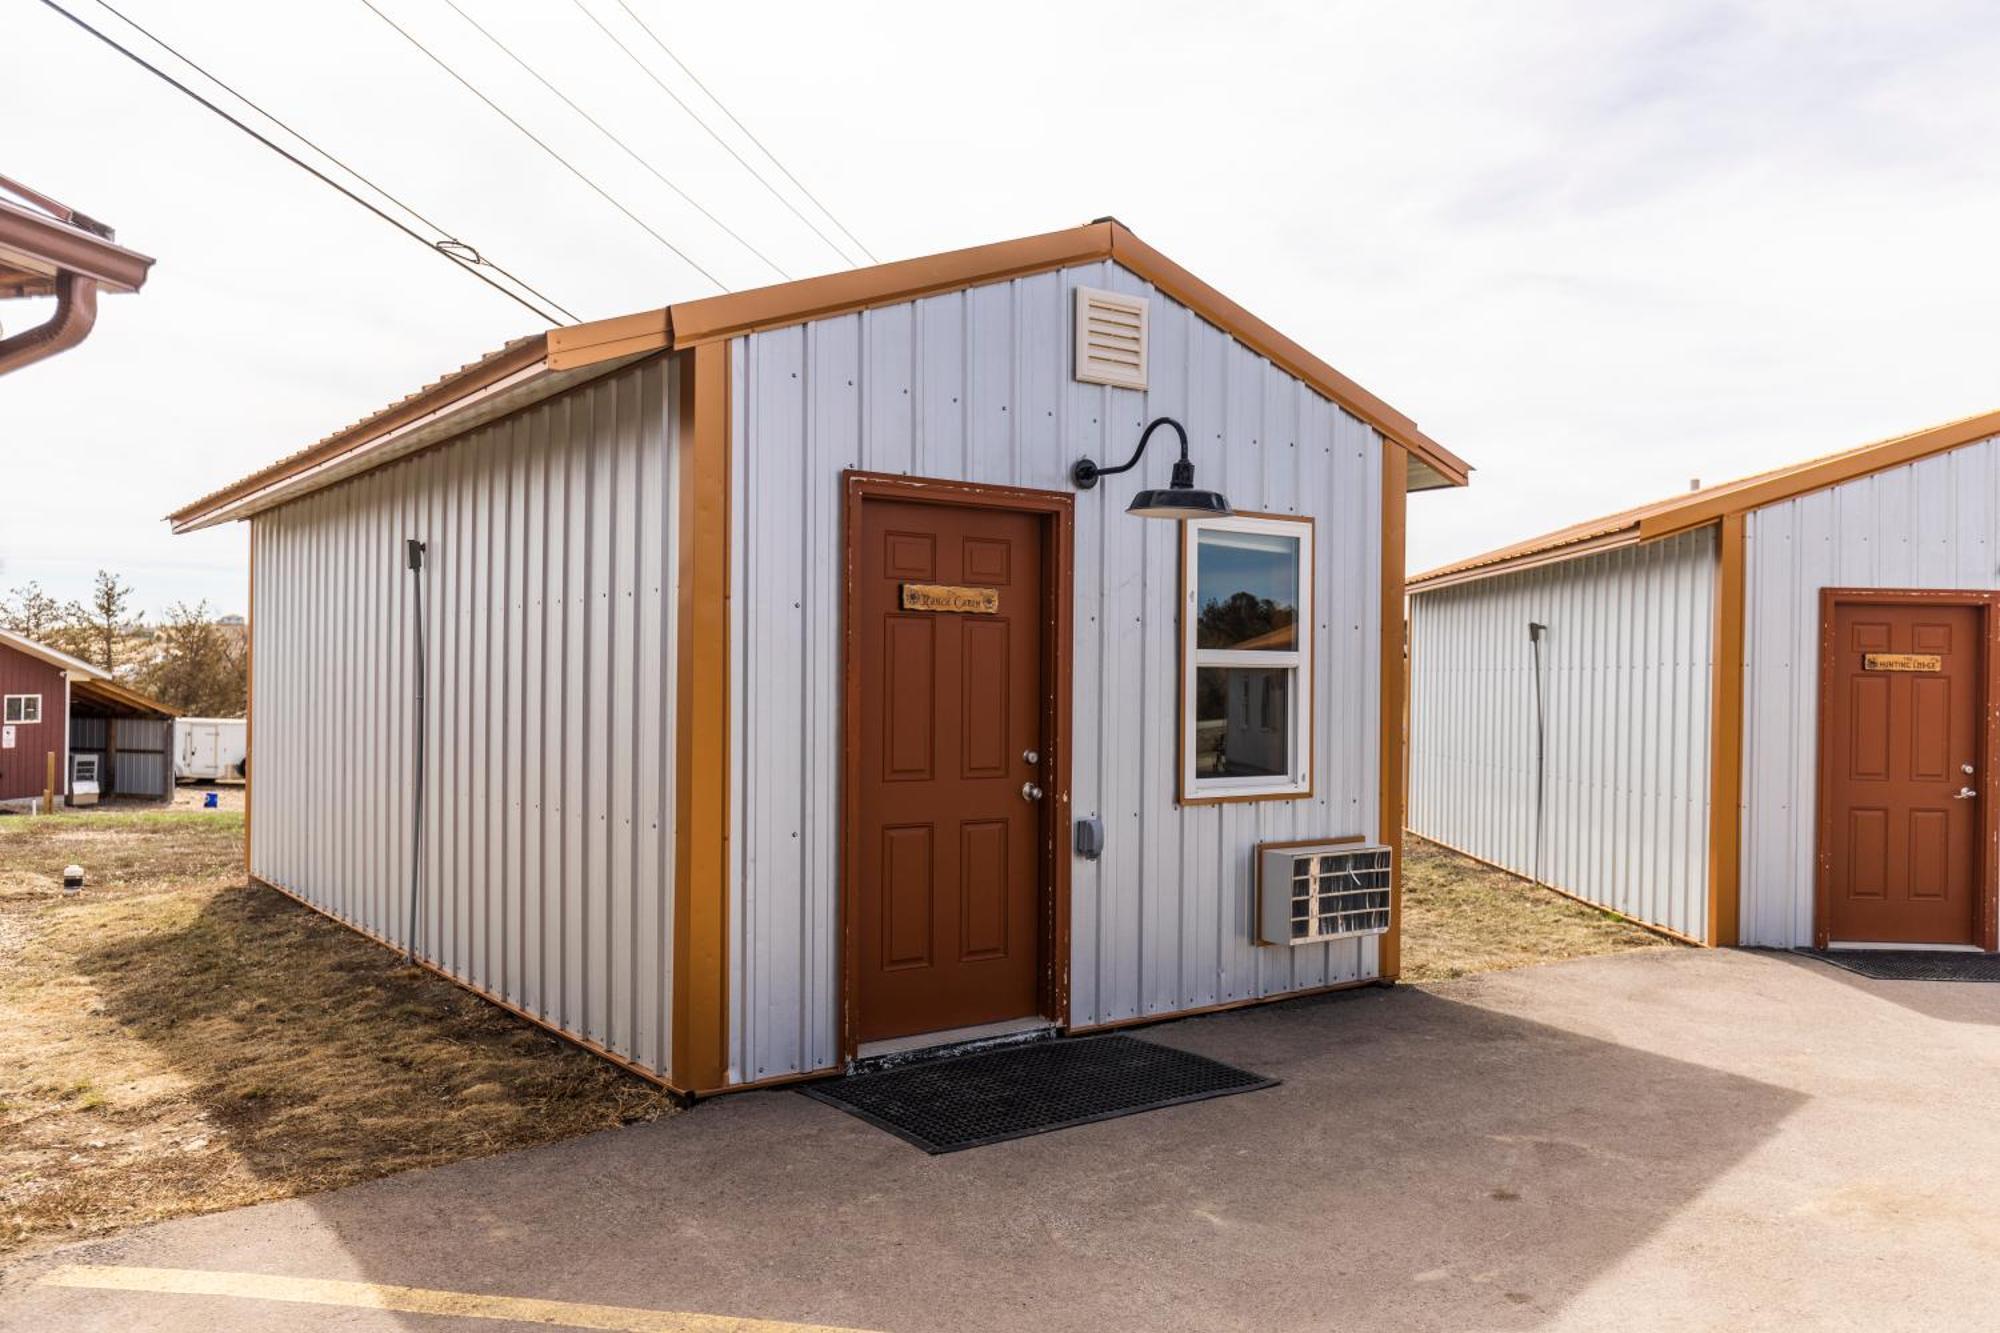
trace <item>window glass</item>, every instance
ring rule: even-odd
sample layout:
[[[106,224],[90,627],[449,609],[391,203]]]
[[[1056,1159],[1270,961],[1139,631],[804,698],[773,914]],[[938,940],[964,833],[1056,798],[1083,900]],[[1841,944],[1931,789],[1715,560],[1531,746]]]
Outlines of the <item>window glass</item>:
[[[1256,777],[1285,777],[1290,774],[1291,706],[1292,668],[1198,667],[1195,674],[1195,778]]]
[[[40,695],[14,695],[6,697],[4,720],[9,723],[36,723],[40,721]]]
[[[1294,622],[1298,597],[1299,539],[1293,536],[1205,528],[1197,534],[1197,649],[1217,649],[1291,651],[1295,646]]]

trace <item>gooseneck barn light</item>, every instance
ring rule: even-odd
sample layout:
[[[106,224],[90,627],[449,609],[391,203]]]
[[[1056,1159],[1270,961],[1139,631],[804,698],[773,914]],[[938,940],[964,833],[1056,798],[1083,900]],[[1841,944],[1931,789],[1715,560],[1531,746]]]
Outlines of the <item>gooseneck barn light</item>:
[[[1088,457],[1076,461],[1072,469],[1072,483],[1080,490],[1093,489],[1101,478],[1129,471],[1139,463],[1155,430],[1162,426],[1169,426],[1179,438],[1180,454],[1173,468],[1170,487],[1162,489],[1145,489],[1137,493],[1126,511],[1134,516],[1178,520],[1227,517],[1234,511],[1221,493],[1196,488],[1186,432],[1178,421],[1169,417],[1158,417],[1145,427],[1136,450],[1125,464],[1114,467],[1101,467]]]

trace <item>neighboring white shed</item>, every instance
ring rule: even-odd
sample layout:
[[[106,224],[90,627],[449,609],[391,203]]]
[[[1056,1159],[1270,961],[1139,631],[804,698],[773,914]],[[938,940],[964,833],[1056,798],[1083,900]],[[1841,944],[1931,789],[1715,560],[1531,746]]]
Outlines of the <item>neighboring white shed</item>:
[[[1410,831],[1695,942],[1783,947],[1878,944],[1995,950],[2000,894],[1995,852],[2000,805],[1986,789],[2000,773],[1995,707],[2000,698],[2000,413],[1989,413],[1643,507],[1428,572],[1410,579]]]
[[[250,868],[255,877],[421,959],[445,975],[674,1089],[704,1093],[837,1071],[878,1042],[1038,1025],[1074,1032],[1394,978],[1399,937],[1391,845],[1400,826],[1402,533],[1405,491],[1464,483],[1466,466],[1379,400],[1109,220],[1057,233],[674,306],[525,338],[364,421],[172,516],[180,530],[248,518],[252,535]],[[1236,512],[1171,467],[1176,449]]]

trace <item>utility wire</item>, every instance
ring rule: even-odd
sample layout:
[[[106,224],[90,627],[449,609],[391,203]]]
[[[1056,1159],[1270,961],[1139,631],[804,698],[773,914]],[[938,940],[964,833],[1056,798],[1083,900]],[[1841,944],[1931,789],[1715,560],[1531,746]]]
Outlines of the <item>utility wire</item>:
[[[625,0],[615,1],[652,41],[764,155],[804,196],[808,199],[872,262],[881,262],[840,219],[791,172],[776,156],[678,56]]]
[[[722,291],[728,292],[727,285],[614,197],[594,180],[512,116],[406,29],[399,25],[371,0],[360,0],[366,7],[452,78],[578,178],[582,182],[676,256]]]
[[[289,124],[105,0],[94,0],[98,5],[253,110],[371,189],[447,239],[432,244],[448,256],[466,263],[481,264],[492,269],[576,323],[577,316],[502,266],[485,258],[473,247],[456,239],[451,230],[437,223],[309,138]]]
[[[121,43],[52,0],[40,0],[47,7],[201,105],[424,246],[553,325],[565,323],[479,269],[491,267],[575,322],[574,315],[501,267],[485,259],[473,247],[451,238],[448,230],[426,221],[433,229],[445,233],[447,240],[433,241],[304,160]],[[260,108],[163,43],[157,43],[211,80],[282,127],[283,123]],[[286,126],[288,132],[378,191],[376,186]],[[397,205],[421,219],[421,215],[397,201]],[[130,25],[151,39],[151,34],[134,24]],[[395,200],[385,190],[383,196]]]
[[[578,114],[670,190],[780,276],[789,279],[792,275],[702,205],[532,66],[453,0],[443,0],[449,7],[515,63]]]
[[[572,0],[573,4],[631,60],[647,77],[678,105],[712,138],[719,144],[789,211],[809,228],[837,254],[843,262],[852,265],[853,261],[841,247],[755,168],[730,144],[710,126],[621,39],[579,0]]]

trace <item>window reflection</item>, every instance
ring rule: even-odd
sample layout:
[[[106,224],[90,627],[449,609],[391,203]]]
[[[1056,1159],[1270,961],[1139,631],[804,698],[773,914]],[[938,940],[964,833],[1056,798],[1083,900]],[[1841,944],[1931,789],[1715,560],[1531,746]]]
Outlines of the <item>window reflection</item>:
[[[1198,534],[1196,648],[1215,649],[1290,651],[1296,647],[1294,623],[1298,592],[1299,541],[1296,537],[1226,530],[1203,530]]]

